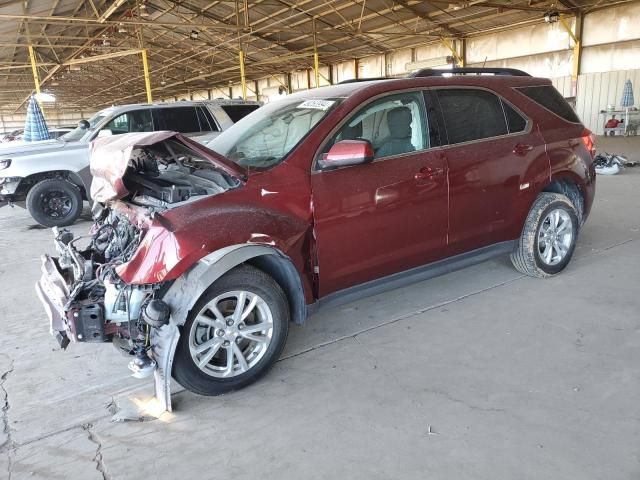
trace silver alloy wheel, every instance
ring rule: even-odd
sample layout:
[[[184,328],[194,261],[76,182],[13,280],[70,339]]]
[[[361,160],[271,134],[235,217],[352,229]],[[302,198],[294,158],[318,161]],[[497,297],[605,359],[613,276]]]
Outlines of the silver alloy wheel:
[[[569,214],[563,209],[558,208],[549,212],[541,224],[538,235],[538,251],[541,261],[550,266],[557,265],[565,258],[571,247],[574,235],[572,219]]]
[[[194,320],[189,333],[189,346],[191,357],[200,370],[209,375],[219,378],[230,378],[244,373],[256,365],[265,354],[272,339],[273,331],[273,317],[268,304],[257,294],[246,291],[230,291],[216,297],[205,305]]]

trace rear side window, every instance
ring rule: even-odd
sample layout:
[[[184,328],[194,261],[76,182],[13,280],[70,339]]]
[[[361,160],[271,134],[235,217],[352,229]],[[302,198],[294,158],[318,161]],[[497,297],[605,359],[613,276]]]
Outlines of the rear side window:
[[[507,103],[503,102],[504,111],[507,122],[509,133],[516,133],[524,131],[526,127],[527,120],[520,115],[516,110]]]
[[[199,123],[200,123],[201,131],[220,131],[217,125],[213,119],[210,113],[206,107],[197,107],[197,112]]]
[[[436,91],[444,118],[449,144],[454,144],[504,135],[508,133],[507,126],[501,100],[494,94],[485,90],[467,89],[442,89]]]
[[[260,105],[221,105],[221,107],[234,123],[236,123],[250,113],[256,110]]]
[[[193,133],[201,131],[196,108],[192,106],[187,107],[162,108],[154,110],[156,111],[158,130],[163,130],[176,131],[182,133]]]
[[[523,87],[516,89],[537,103],[564,119],[573,123],[580,123],[580,120],[572,108],[557,90],[552,86],[536,86],[532,87]]]

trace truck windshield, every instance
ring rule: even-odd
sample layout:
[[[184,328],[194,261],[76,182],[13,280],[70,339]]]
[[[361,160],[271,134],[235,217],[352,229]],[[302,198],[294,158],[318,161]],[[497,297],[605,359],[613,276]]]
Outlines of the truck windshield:
[[[261,169],[271,168],[279,164],[299,143],[341,100],[337,98],[325,99],[305,99],[298,97],[287,98],[265,105],[242,119],[208,144],[209,148],[242,166]]]
[[[90,125],[90,129],[83,129],[78,126],[74,129],[66,134],[59,138],[66,142],[70,142],[77,141],[81,140],[87,133],[94,130],[97,124],[99,124],[106,116],[104,112],[99,112],[88,120]]]

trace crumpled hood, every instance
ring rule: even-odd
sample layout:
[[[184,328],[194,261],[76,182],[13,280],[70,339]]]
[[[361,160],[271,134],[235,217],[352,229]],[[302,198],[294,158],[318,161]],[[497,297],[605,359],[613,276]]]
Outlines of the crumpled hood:
[[[124,184],[123,179],[131,160],[131,155],[134,149],[141,147],[150,146],[168,139],[173,138],[183,143],[226,173],[240,180],[244,179],[247,174],[246,170],[233,162],[195,141],[176,132],[161,131],[159,132],[151,132],[131,133],[108,137],[97,138],[91,142],[90,151],[90,168],[93,178],[91,186],[91,196],[93,200],[103,203],[125,197],[129,193]]]

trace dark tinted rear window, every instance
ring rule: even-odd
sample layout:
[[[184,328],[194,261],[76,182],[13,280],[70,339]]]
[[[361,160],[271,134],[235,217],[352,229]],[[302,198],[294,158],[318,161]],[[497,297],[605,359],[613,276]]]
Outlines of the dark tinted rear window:
[[[536,102],[557,115],[570,122],[576,123],[580,123],[580,120],[572,108],[557,90],[552,86],[536,86],[534,87],[526,87],[518,88],[519,91]]]
[[[241,119],[258,108],[259,108],[259,105],[221,105],[221,107],[234,123],[238,122]]]
[[[504,135],[508,133],[505,117],[500,99],[494,94],[485,90],[467,89],[442,89],[437,92],[444,118],[449,144],[453,144]]]
[[[182,133],[193,133],[201,131],[196,108],[192,106],[186,106],[184,107],[173,107],[156,109],[155,112],[158,126],[157,130],[163,130],[176,131]]]
[[[526,119],[521,116],[516,110],[507,103],[503,101],[504,110],[508,125],[509,133],[515,133],[524,131],[527,123]]]

